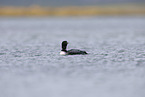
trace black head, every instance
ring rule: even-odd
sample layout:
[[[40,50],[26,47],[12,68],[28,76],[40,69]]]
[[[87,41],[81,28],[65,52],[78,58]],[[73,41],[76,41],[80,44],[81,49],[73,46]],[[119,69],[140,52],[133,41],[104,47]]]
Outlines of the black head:
[[[62,44],[62,51],[66,51],[66,49],[68,42],[67,41],[63,41]]]

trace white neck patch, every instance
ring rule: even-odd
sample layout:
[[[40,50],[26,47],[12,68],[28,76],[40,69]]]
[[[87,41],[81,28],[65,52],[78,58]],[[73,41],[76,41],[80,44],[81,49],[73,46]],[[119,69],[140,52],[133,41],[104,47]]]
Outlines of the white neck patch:
[[[67,55],[67,53],[63,51],[62,52],[61,50],[60,55]]]

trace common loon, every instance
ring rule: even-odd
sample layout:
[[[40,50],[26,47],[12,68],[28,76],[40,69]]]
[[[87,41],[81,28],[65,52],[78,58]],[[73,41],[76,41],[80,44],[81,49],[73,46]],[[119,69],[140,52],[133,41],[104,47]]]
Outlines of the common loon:
[[[62,49],[60,53],[60,55],[84,55],[88,53],[86,51],[82,51],[77,49],[72,49],[67,51],[66,49],[67,47],[68,42],[67,41],[63,41],[62,44]]]

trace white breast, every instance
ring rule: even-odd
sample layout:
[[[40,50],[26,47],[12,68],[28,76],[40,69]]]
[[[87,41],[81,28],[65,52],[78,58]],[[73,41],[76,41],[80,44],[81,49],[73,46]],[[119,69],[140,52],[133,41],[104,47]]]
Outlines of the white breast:
[[[60,55],[67,55],[67,53],[63,51],[62,52],[61,50]]]

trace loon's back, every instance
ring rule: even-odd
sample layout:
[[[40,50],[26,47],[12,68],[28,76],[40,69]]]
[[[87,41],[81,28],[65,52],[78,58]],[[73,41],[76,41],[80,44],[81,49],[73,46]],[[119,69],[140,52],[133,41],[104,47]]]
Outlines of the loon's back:
[[[72,55],[81,54],[83,55],[88,53],[86,51],[82,51],[77,49],[72,49],[67,51],[68,55]]]

